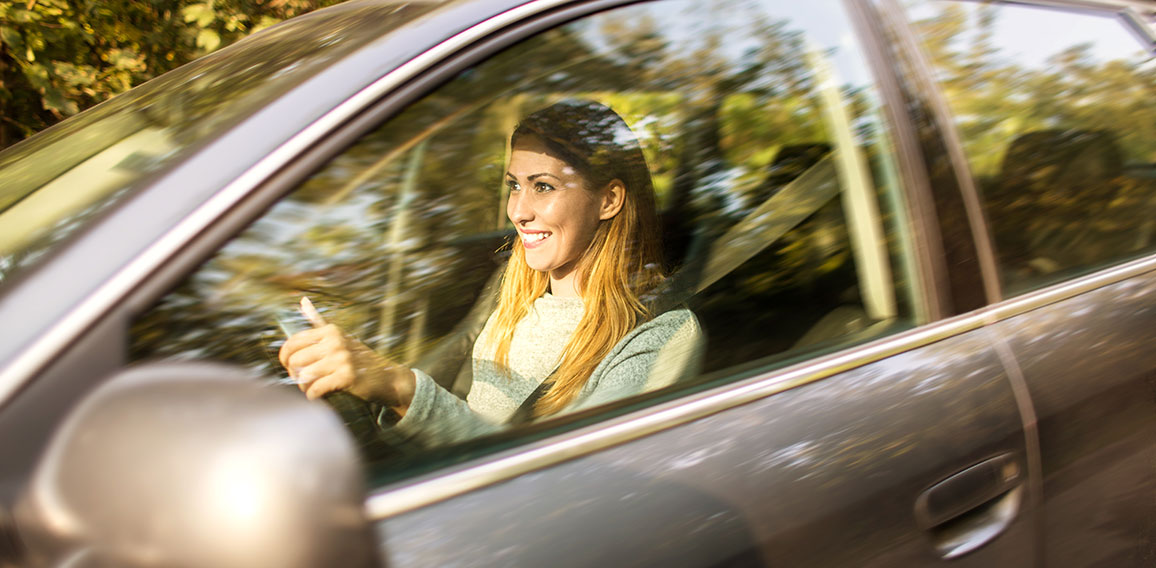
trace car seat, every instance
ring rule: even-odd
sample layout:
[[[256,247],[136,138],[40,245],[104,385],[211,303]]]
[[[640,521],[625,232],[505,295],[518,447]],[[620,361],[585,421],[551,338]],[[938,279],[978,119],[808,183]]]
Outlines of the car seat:
[[[1017,137],[1008,147],[999,174],[985,193],[984,200],[992,222],[992,230],[1003,269],[1022,276],[1049,273],[1090,264],[1101,257],[1101,249],[1115,241],[1120,228],[1104,217],[1105,209],[1118,189],[1117,181],[1123,169],[1122,157],[1114,136],[1104,131],[1069,130],[1054,129],[1028,132]]]

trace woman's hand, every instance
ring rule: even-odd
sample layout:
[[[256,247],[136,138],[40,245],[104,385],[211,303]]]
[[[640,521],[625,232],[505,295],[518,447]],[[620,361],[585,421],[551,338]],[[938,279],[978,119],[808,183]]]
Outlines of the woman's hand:
[[[338,327],[325,321],[307,298],[302,298],[301,311],[314,327],[292,335],[280,349],[279,360],[309,399],[316,399],[330,392],[345,390],[360,398],[385,404],[403,417],[413,397],[416,379],[410,369],[393,364],[359,341],[347,335]]]

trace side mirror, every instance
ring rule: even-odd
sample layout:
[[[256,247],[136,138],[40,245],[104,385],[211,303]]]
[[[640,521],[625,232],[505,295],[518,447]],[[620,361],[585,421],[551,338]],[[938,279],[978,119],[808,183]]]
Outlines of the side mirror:
[[[164,363],[140,366],[122,373],[97,388],[71,413],[53,437],[15,511],[15,527],[23,544],[27,563],[34,565],[239,567],[258,566],[373,566],[378,559],[373,533],[363,514],[365,487],[356,449],[338,418],[321,404],[311,403],[298,394],[264,385],[239,368],[208,364]]]

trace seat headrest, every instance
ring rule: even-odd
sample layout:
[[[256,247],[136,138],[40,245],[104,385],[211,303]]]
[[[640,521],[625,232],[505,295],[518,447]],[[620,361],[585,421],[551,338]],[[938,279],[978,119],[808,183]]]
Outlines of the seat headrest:
[[[1068,130],[1054,129],[1027,132],[1019,136],[1009,145],[1000,170],[999,185],[1005,189],[1017,188],[1026,191],[1054,191],[1057,187],[1080,188],[1103,182],[1120,174],[1123,169],[1123,159],[1114,135],[1104,131]]]

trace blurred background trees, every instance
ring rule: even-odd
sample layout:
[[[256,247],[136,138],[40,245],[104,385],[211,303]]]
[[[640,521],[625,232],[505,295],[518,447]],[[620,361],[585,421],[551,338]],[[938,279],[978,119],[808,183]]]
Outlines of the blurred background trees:
[[[280,21],[343,0],[1,0],[0,5],[0,149],[10,145],[57,122],[154,77]]]

